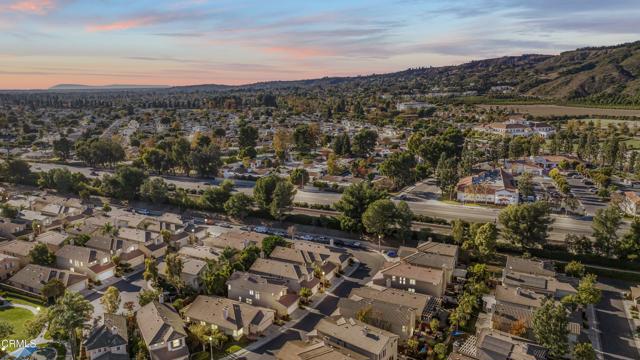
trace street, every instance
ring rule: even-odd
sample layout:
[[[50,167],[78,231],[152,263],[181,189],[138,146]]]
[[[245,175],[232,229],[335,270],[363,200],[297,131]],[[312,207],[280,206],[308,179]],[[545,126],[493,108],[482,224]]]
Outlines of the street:
[[[640,359],[640,350],[635,347],[633,336],[629,322],[625,314],[622,299],[622,291],[628,291],[628,284],[620,281],[605,279],[600,279],[599,283],[602,290],[602,298],[600,302],[596,307],[596,315],[598,319],[601,336],[603,354],[605,360],[625,360]],[[616,334],[614,337],[608,334]]]

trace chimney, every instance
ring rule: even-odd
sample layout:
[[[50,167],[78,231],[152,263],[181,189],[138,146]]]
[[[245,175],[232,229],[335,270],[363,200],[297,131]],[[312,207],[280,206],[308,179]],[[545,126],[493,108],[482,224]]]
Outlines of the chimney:
[[[228,306],[224,306],[223,311],[223,317],[224,319],[228,319],[228,310],[229,310]]]

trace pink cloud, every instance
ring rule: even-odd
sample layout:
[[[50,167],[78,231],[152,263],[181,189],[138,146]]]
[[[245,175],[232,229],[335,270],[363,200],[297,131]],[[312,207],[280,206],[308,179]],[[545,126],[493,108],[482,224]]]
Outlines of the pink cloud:
[[[142,26],[150,23],[154,20],[149,17],[143,17],[139,18],[119,21],[103,24],[96,24],[87,26],[87,30],[91,32],[116,31],[125,30]]]
[[[281,53],[299,59],[303,59],[311,57],[322,56],[329,56],[334,55],[333,53],[324,49],[316,48],[310,48],[283,46],[276,46],[272,47],[268,47],[263,50],[269,53]]]
[[[51,10],[55,7],[55,0],[21,0],[13,3],[8,6],[9,9],[15,11],[31,13],[38,14],[44,14]]]

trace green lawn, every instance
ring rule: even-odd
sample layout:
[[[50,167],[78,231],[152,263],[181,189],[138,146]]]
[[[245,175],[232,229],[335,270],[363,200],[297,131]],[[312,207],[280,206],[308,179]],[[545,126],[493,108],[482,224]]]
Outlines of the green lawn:
[[[31,339],[27,336],[25,326],[24,326],[26,321],[34,318],[34,314],[30,311],[26,309],[21,308],[9,307],[4,308],[0,308],[0,322],[5,322],[11,325],[14,330],[13,334],[8,337],[8,339],[13,340],[26,340],[27,342]],[[5,350],[8,352],[15,350],[15,347],[10,347]]]
[[[34,300],[30,300],[26,297],[21,297],[15,296],[10,293],[8,293],[2,297],[6,298],[4,299],[13,303],[32,306],[36,308],[40,307],[41,308],[45,307],[43,304],[38,302]]]
[[[252,342],[244,337],[237,341],[231,341],[225,344],[224,348],[220,350],[214,350],[213,355],[213,359],[220,359],[225,357],[233,353],[242,349]],[[211,355],[209,351],[201,352],[203,351],[193,354],[192,360],[209,360]]]

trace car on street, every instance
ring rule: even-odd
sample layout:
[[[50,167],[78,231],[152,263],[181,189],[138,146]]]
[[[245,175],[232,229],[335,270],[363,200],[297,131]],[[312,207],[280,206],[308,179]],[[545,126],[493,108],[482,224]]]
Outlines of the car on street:
[[[262,233],[266,233],[268,232],[268,228],[263,226],[257,226],[253,229],[255,232]]]
[[[394,250],[388,250],[386,253],[387,256],[391,258],[394,258],[398,256],[396,251]]]

